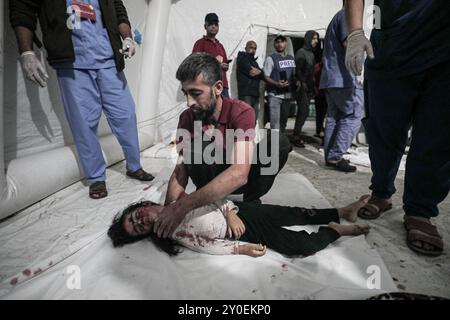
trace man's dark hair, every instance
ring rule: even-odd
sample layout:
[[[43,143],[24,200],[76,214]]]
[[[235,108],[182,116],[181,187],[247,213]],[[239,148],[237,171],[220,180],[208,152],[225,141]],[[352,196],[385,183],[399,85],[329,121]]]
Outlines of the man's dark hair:
[[[114,247],[121,247],[127,244],[130,244],[147,238],[151,241],[161,250],[167,253],[171,256],[178,254],[180,251],[177,246],[175,241],[171,239],[164,239],[160,238],[152,231],[148,234],[136,236],[132,236],[125,230],[124,223],[125,220],[128,216],[130,214],[139,208],[149,205],[149,201],[141,201],[143,202],[135,203],[130,205],[120,213],[115,216],[107,234],[111,238]]]
[[[178,69],[176,74],[176,78],[181,82],[190,81],[195,81],[197,77],[201,74],[203,75],[203,81],[210,86],[213,86],[217,81],[222,80],[222,73],[221,66],[217,59],[208,54],[204,53],[193,53],[186,58],[181,64]]]
[[[285,36],[281,35],[277,35],[274,40],[274,42],[278,42],[276,41],[280,40],[284,42],[288,41],[287,40],[287,39]]]

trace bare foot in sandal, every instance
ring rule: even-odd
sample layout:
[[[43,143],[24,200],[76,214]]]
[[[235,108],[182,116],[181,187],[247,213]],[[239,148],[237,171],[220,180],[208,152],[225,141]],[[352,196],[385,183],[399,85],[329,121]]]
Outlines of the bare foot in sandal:
[[[105,198],[108,194],[106,186],[106,183],[103,181],[97,181],[90,185],[89,190],[89,196],[93,199],[98,199]]]
[[[407,231],[407,244],[410,249],[416,252],[424,255],[433,257],[440,256],[443,252],[444,245],[442,237],[439,233],[436,226],[431,223],[430,219],[422,217],[414,216],[404,216],[404,225]]]
[[[368,201],[370,197],[370,195],[364,195],[357,201],[345,207],[341,208],[338,209],[339,217],[344,219],[350,222],[356,222],[357,218],[358,211],[367,204]]]
[[[367,224],[359,224],[343,225],[333,222],[329,222],[328,226],[336,231],[342,236],[353,236],[366,235],[368,234],[370,230],[370,226]]]
[[[368,201],[368,203],[358,210],[358,217],[363,219],[370,220],[374,220],[380,217],[382,213],[383,213],[391,209],[392,209],[392,200],[390,199],[383,199],[372,195]]]

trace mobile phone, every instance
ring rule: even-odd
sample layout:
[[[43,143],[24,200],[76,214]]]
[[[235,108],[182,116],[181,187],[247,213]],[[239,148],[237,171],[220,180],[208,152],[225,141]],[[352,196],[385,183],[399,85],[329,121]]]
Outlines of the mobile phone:
[[[287,75],[286,71],[280,71],[280,80],[283,81],[287,81]]]
[[[230,64],[233,60],[234,59],[229,59],[228,61],[227,59],[227,64]]]

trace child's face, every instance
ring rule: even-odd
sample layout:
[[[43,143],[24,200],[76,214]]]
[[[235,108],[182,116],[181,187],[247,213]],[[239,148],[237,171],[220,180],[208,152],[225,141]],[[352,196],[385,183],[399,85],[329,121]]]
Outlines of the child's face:
[[[128,234],[132,236],[139,236],[143,235],[148,234],[152,231],[153,225],[157,218],[159,213],[158,206],[153,205],[149,203],[145,206],[141,207],[130,213],[127,216],[124,220],[124,227]]]

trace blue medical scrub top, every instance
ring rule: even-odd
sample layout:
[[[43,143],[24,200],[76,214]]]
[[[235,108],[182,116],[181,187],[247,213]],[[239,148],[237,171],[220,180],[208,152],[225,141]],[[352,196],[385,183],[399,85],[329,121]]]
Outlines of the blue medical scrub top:
[[[375,60],[366,59],[366,75],[369,79],[374,78],[399,78],[421,72],[439,64],[450,60],[450,0],[375,0],[374,4],[379,6],[381,14],[381,27],[372,31],[371,41],[374,48]]]
[[[345,11],[341,9],[333,18],[328,27],[326,32],[323,56],[323,66],[320,84],[320,89],[337,88],[350,88],[357,87],[361,88],[361,86],[358,82],[356,77],[351,74],[347,69],[345,65],[345,49],[343,45],[348,36],[348,31],[345,16]]]
[[[94,22],[87,19],[81,19],[81,28],[75,29],[72,30],[72,38],[75,54],[75,63],[65,63],[55,64],[54,68],[59,69],[63,68],[84,69],[101,69],[115,67],[114,53],[110,41],[107,31],[102,22],[102,16],[98,0],[79,0],[77,1],[90,4],[95,8],[96,14],[96,21]],[[72,0],[66,0],[68,8],[72,4]]]

